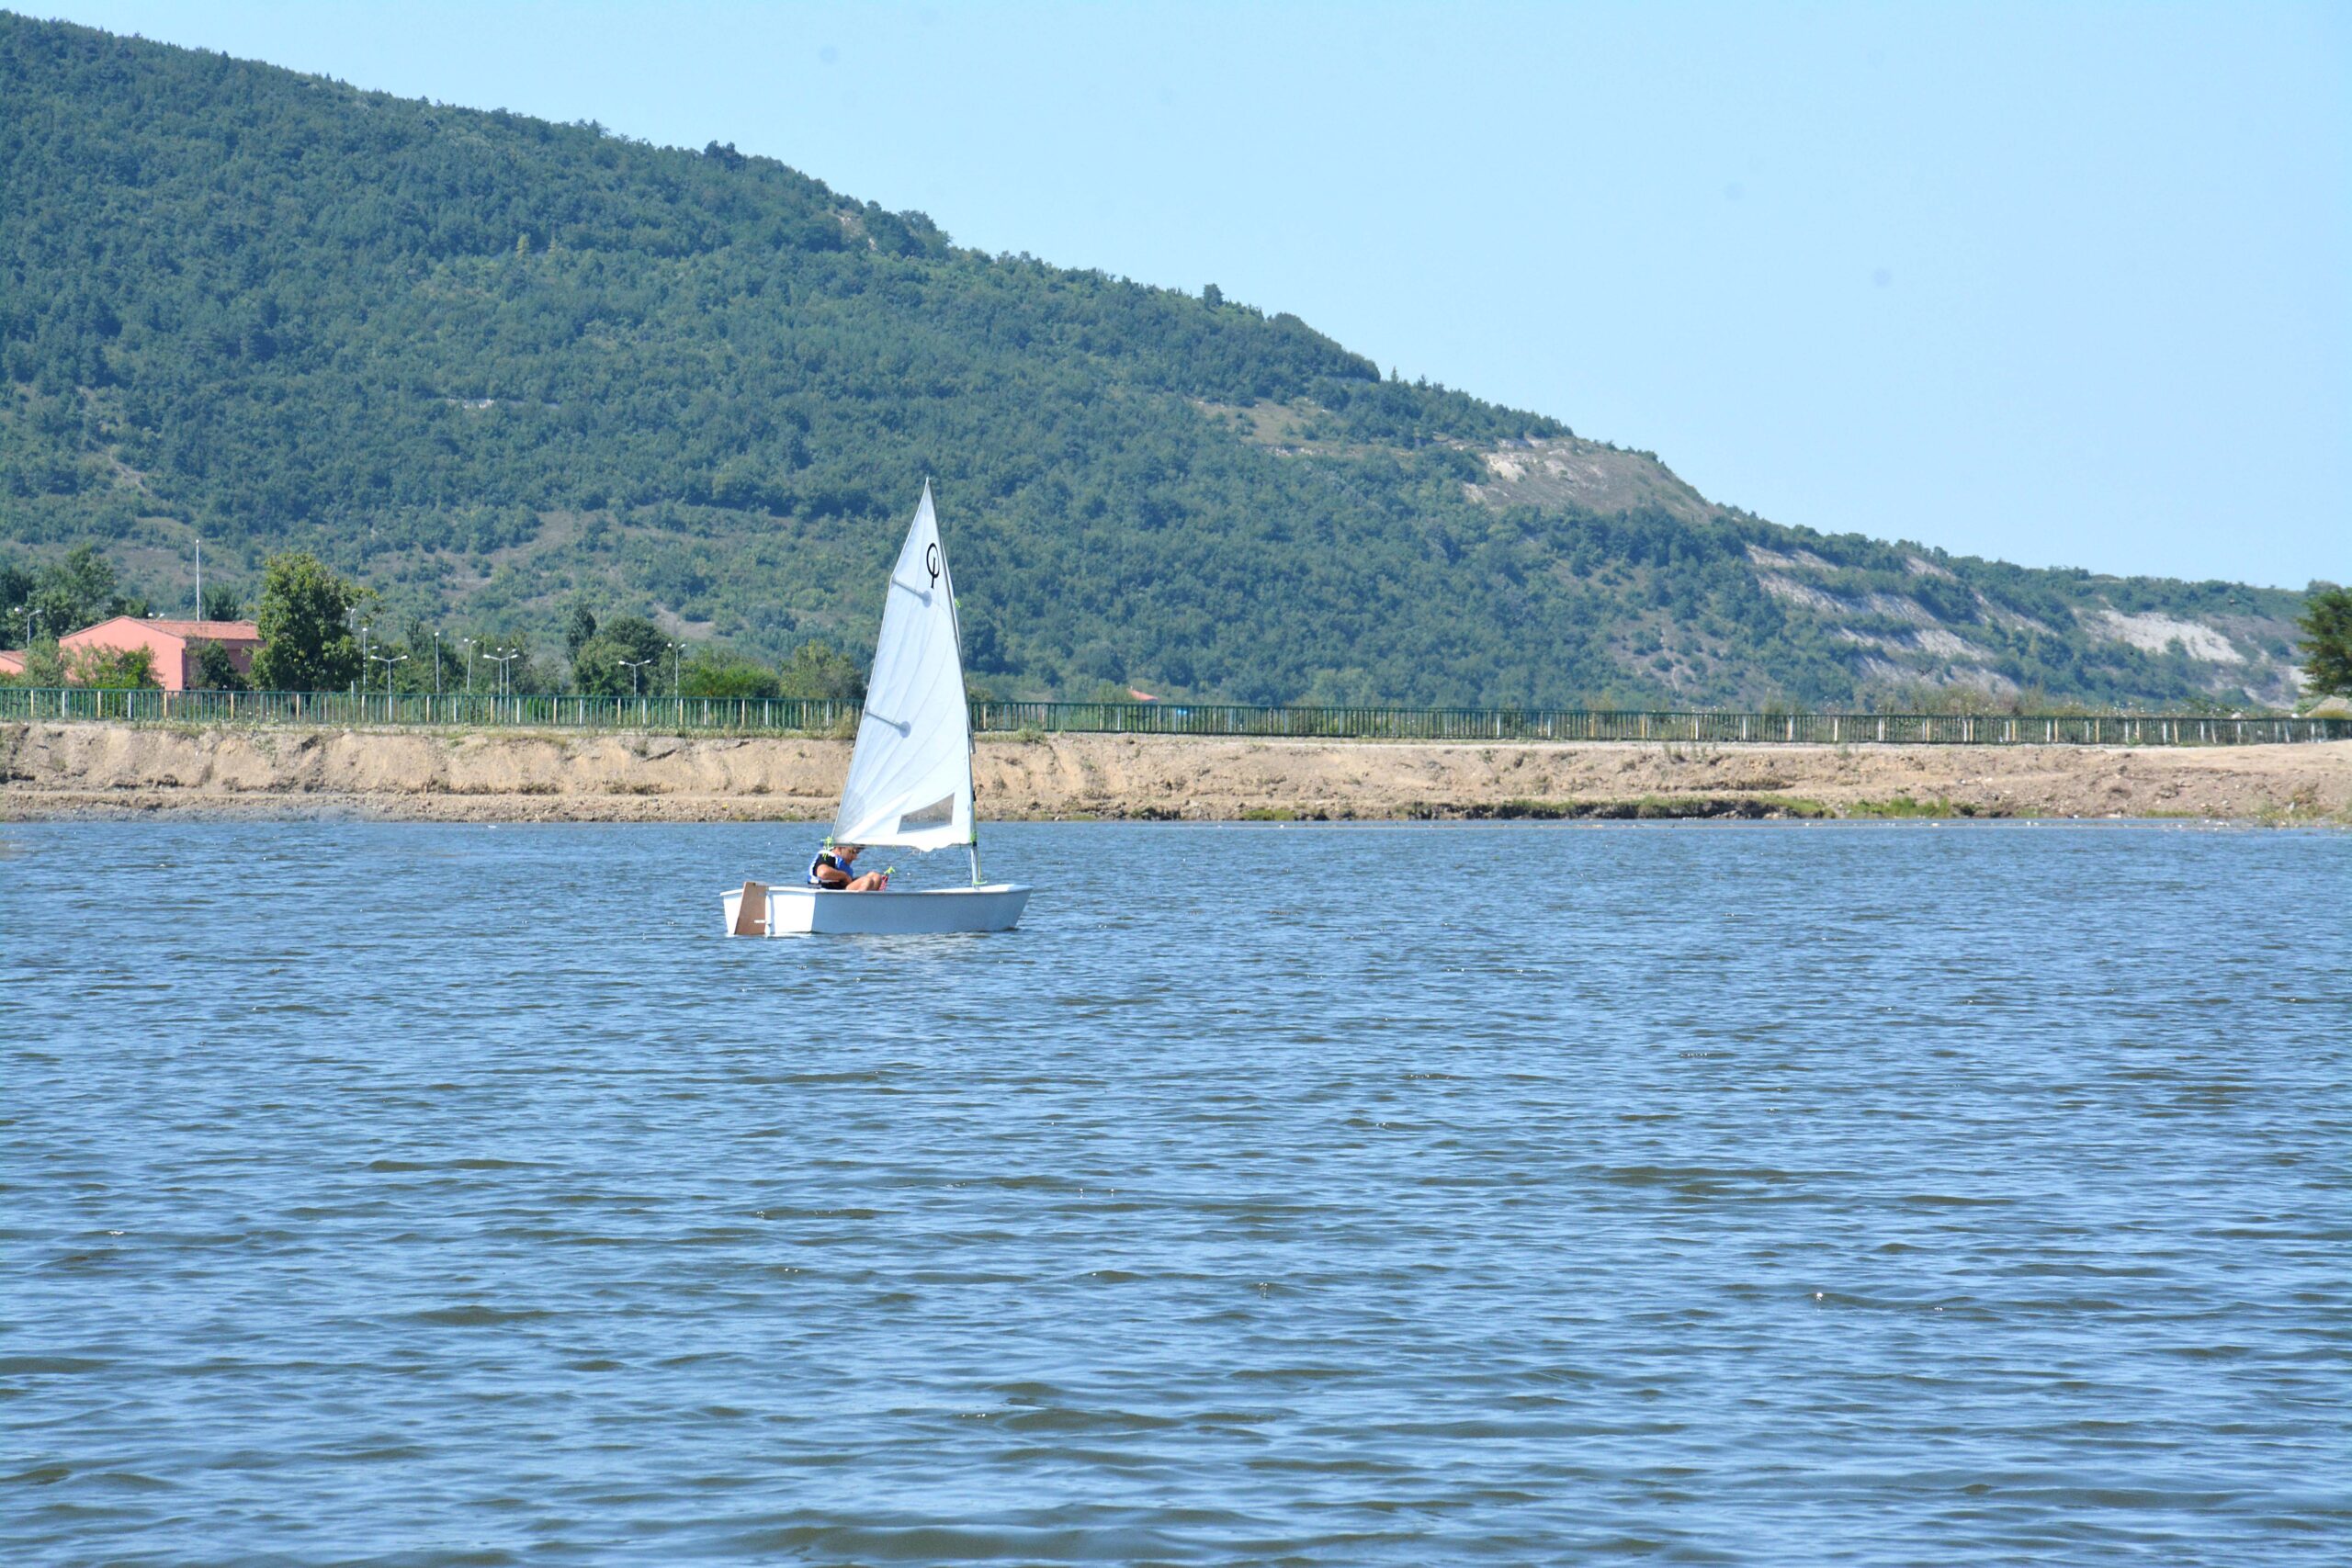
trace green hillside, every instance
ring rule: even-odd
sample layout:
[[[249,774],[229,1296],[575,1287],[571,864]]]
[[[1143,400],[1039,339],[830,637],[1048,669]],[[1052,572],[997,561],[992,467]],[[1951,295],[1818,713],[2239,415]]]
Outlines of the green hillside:
[[[2283,701],[2294,593],[2035,570],[1775,525],[1703,500],[1648,456],[1577,440],[1557,421],[1393,378],[1293,316],[956,246],[922,214],[885,212],[769,159],[649,147],[600,130],[394,98],[226,57],[0,15],[0,548],[22,569],[94,542],[161,608],[187,604],[191,543],[201,533],[210,581],[254,582],[265,553],[303,547],[383,592],[391,619],[528,635],[548,647],[572,597],[774,659],[819,636],[862,650],[878,610],[877,581],[926,474],[936,480],[977,678],[1005,694],[1091,692],[1107,682],[1251,701],[1842,705],[1936,684],[2100,702]]]

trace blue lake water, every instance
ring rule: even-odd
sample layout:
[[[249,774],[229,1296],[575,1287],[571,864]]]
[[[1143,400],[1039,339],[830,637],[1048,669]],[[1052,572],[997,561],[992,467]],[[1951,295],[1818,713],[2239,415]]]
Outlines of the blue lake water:
[[[2343,1562],[2352,1507],[2352,835],[2086,825],[1237,829],[1012,825],[990,831],[989,870],[1042,886],[1020,932],[976,939],[728,941],[716,896],[748,873],[797,875],[812,830],[740,827],[467,827],[156,822],[0,826],[0,1562],[329,1563],[1061,1562]]]

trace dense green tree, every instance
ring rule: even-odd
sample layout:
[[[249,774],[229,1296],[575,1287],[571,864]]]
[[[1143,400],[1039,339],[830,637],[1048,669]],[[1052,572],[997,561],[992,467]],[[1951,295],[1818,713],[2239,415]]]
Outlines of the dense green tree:
[[[611,696],[648,694],[660,691],[667,640],[654,623],[637,615],[609,616],[574,653],[573,663],[577,689],[586,694]]]
[[[68,664],[56,639],[44,637],[30,642],[24,649],[25,669],[19,675],[0,675],[0,682],[16,686],[53,689],[68,684]]]
[[[820,639],[814,639],[797,648],[779,671],[779,695],[793,697],[862,701],[865,694],[865,673],[857,661]]]
[[[776,671],[756,660],[727,649],[701,649],[684,662],[679,694],[688,697],[722,698],[769,698],[783,694]]]
[[[200,618],[208,621],[234,622],[243,618],[243,606],[242,598],[232,587],[224,583],[209,583],[203,588]]]
[[[575,596],[568,607],[564,615],[563,632],[568,656],[577,664],[582,648],[597,634],[597,620],[585,600]]]
[[[34,574],[10,560],[0,559],[0,647],[19,649],[30,640],[32,618],[29,613],[36,581]]]
[[[114,563],[85,543],[42,570],[34,592],[46,622],[53,626],[61,637],[113,615],[122,614],[118,574]]]
[[[360,678],[362,652],[350,623],[351,615],[372,599],[368,592],[337,575],[307,552],[288,552],[270,557],[266,564],[256,621],[263,645],[254,657],[251,679],[257,689],[302,692],[340,690]]]
[[[2303,658],[2305,689],[2312,694],[2352,695],[2352,588],[2314,585],[2299,623],[2305,635],[2299,647]]]
[[[21,583],[25,573],[16,572],[25,594],[22,610],[15,616],[16,626],[38,625],[43,636],[62,637],[118,615],[145,615],[147,603],[141,597],[122,593],[116,564],[89,544],[81,544],[30,575],[29,584]]]
[[[216,639],[201,638],[190,645],[196,660],[193,685],[196,689],[228,691],[248,690],[250,683],[244,671],[240,671],[227,648]]]
[[[65,679],[71,684],[105,689],[156,689],[162,684],[153,666],[153,653],[149,648],[140,647],[127,649],[106,648],[72,649],[64,655]]]

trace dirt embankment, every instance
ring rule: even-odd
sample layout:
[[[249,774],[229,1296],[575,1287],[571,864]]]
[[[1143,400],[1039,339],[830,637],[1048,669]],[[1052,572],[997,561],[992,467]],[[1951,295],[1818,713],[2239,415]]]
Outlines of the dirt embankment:
[[[2352,824],[2352,743],[2201,749],[1724,746],[1367,743],[1062,735],[980,739],[975,782],[988,818],[1177,819],[1950,814],[1992,816],[2165,816]],[[0,725],[0,818],[167,810],[477,821],[820,819],[831,816],[848,761],[848,743],[820,739],[177,728],[78,723]]]

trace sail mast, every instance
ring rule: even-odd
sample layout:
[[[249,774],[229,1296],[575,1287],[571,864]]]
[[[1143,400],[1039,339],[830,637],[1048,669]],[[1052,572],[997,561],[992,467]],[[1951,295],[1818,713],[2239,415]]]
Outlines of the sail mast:
[[[968,684],[963,679],[961,656],[960,606],[953,595],[951,580],[948,605],[956,659],[959,692],[963,693],[967,724],[967,795],[970,801],[969,837],[967,841],[973,886],[982,886],[983,881],[978,841],[977,787],[970,760],[976,757],[976,736],[969,727]],[[931,504],[932,479],[927,473],[924,479],[923,505]]]

